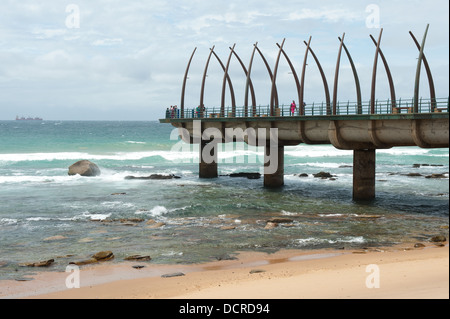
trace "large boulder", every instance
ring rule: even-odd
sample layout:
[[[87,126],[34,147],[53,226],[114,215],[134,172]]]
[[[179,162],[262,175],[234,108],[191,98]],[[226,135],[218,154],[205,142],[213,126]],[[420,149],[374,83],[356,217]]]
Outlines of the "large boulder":
[[[101,172],[99,168],[96,164],[91,162],[87,160],[82,160],[75,163],[69,167],[68,175],[76,175],[78,174],[82,176],[96,176],[101,175]]]

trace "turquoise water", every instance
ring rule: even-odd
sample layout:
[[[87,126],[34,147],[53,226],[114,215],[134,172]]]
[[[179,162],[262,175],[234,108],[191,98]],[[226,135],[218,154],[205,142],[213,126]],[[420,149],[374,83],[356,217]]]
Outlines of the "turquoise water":
[[[271,252],[282,249],[357,248],[423,241],[436,234],[448,235],[448,229],[441,227],[448,225],[449,193],[448,175],[449,165],[448,149],[424,149],[408,147],[377,151],[376,185],[377,199],[368,203],[352,202],[352,152],[338,150],[329,145],[285,147],[285,186],[278,190],[264,189],[262,179],[230,178],[227,174],[244,171],[260,172],[263,163],[251,161],[262,157],[262,149],[251,148],[243,144],[237,144],[219,151],[219,179],[198,179],[197,148],[171,140],[172,126],[155,122],[0,121],[0,279],[19,278],[29,272],[29,268],[20,267],[19,263],[55,259],[55,264],[47,270],[61,270],[71,261],[83,259],[101,250],[113,250],[116,263],[128,255],[137,254],[151,255],[153,263],[189,263],[207,261],[222,255],[247,250]],[[100,167],[102,174],[96,177],[67,176],[68,166],[81,159],[91,160]],[[125,180],[126,175],[147,176],[151,174],[176,174],[180,179],[160,180]],[[264,229],[267,220],[273,217],[289,218],[293,221],[270,230]],[[334,180],[313,178],[312,174],[325,171],[336,175]],[[164,227],[152,228],[146,222],[150,219],[165,223]],[[433,173],[447,173],[443,179],[424,178]],[[409,173],[421,173],[416,177],[405,176]],[[230,230],[223,230],[223,226],[235,226]],[[143,222],[129,221],[138,217]],[[308,177],[298,177],[302,173],[307,173]],[[419,163],[427,166],[412,167]]]

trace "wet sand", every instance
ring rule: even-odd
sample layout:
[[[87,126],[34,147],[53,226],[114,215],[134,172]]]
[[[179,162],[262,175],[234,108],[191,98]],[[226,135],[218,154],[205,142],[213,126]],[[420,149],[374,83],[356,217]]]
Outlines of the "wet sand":
[[[449,246],[441,247],[430,245],[424,248],[397,247],[362,250],[332,250],[310,251],[286,250],[270,254],[246,252],[239,253],[237,260],[225,260],[193,265],[160,265],[149,262],[125,262],[117,263],[107,262],[80,268],[80,288],[67,289],[66,279],[75,273],[57,272],[41,272],[30,281],[0,281],[0,298],[67,299],[142,299],[146,298],[163,299],[301,299],[372,299],[449,298]],[[181,272],[183,276],[163,278],[163,274],[171,274]],[[136,269],[131,266],[144,265],[144,268]]]

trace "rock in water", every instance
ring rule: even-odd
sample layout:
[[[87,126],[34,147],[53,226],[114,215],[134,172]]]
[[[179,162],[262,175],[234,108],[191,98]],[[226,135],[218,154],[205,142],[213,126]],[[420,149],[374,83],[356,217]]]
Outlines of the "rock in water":
[[[114,254],[110,251],[102,251],[93,255],[92,258],[96,259],[98,261],[104,261],[109,260],[114,258]]]
[[[169,175],[153,174],[149,176],[126,176],[125,179],[128,180],[138,179],[139,180],[157,180],[176,179],[180,179],[181,177],[171,174]]]
[[[53,264],[54,263],[54,259],[50,259],[48,260],[36,262],[28,263],[19,264],[19,266],[26,267],[47,267]]]
[[[91,162],[87,160],[82,160],[75,163],[69,167],[69,170],[68,175],[76,175],[78,174],[82,176],[96,176],[101,175],[101,172],[99,168],[96,164]]]
[[[322,171],[316,174],[313,174],[314,177],[319,178],[329,178],[334,177],[328,172],[324,172]]]
[[[132,256],[125,257],[124,260],[131,261],[147,261],[151,260],[151,258],[150,256],[134,255],[130,255]]]
[[[241,172],[239,173],[233,173],[228,176],[233,177],[245,177],[249,179],[258,179],[262,176],[261,175],[260,173],[255,173]]]
[[[442,235],[435,235],[437,236],[433,236],[430,240],[432,242],[443,242],[447,241],[446,237]]]

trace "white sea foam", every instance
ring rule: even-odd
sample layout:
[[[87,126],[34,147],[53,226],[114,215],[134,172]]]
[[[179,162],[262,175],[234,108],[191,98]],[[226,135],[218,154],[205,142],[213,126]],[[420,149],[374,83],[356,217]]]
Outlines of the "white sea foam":
[[[157,216],[161,216],[169,212],[167,208],[163,206],[156,206],[149,211],[149,212],[152,216],[156,217]]]
[[[193,152],[159,151],[149,151],[147,152],[117,152],[105,154],[95,154],[80,152],[69,152],[47,153],[31,153],[9,154],[0,154],[0,163],[5,164],[9,162],[43,161],[66,160],[71,160],[76,161],[81,159],[90,160],[115,160],[119,161],[136,160],[158,156],[170,161],[179,160],[185,158],[194,158],[198,157],[198,154]]]
[[[356,217],[359,215],[355,214],[347,214],[335,213],[332,213],[328,214],[318,214],[318,216],[323,217],[341,217],[345,216],[352,217]]]
[[[307,238],[299,239],[295,239],[294,242],[296,245],[301,246],[315,245],[324,244],[348,243],[363,243],[367,241],[361,236],[354,237],[350,236],[340,238],[332,239],[328,239],[311,237]]]
[[[290,164],[293,166],[301,166],[310,167],[329,168],[341,168],[339,167],[344,166],[353,165],[348,163],[342,163],[322,162],[309,162],[307,163],[302,163]]]
[[[321,157],[319,158],[328,157],[349,156],[353,156],[353,152],[348,150],[341,150],[337,149],[332,146],[328,145],[314,146],[305,146],[301,145],[299,146],[289,147],[285,149],[285,155],[296,157]]]
[[[183,254],[183,252],[169,251],[167,252],[161,253],[162,256],[170,257],[173,256],[182,256]]]
[[[302,214],[300,213],[296,213],[283,210],[281,211],[282,215],[289,216],[296,216]]]
[[[79,215],[77,215],[70,219],[75,220],[82,220],[86,219],[97,220],[104,220],[112,215],[111,214],[111,213],[102,214],[100,213],[91,213],[88,211],[84,211],[86,212],[83,212]]]
[[[69,175],[61,176],[42,176],[20,175],[17,175],[13,176],[0,176],[0,184],[5,183],[50,183],[54,182],[59,183],[63,183],[69,181],[80,180],[81,176],[67,176]]]
[[[1,218],[0,221],[0,225],[12,225],[17,223],[18,221],[17,219],[9,218]]]

